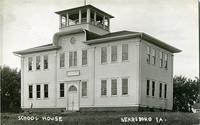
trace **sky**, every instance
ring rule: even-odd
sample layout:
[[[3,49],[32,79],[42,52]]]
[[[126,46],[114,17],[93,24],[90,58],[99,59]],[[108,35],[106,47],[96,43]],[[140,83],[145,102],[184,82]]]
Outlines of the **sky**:
[[[123,30],[127,30],[139,32],[144,32],[182,50],[182,53],[174,53],[174,75],[183,75],[187,77],[193,78],[198,75],[198,64],[199,66],[198,57],[198,8],[198,0],[86,0],[86,3],[94,6],[114,16],[116,18],[111,19],[111,32]],[[14,55],[12,52],[46,44],[51,43],[54,33],[58,32],[59,22],[59,17],[53,12],[85,5],[84,4],[84,0],[0,0],[0,64],[7,65],[11,67],[20,69],[20,58]]]

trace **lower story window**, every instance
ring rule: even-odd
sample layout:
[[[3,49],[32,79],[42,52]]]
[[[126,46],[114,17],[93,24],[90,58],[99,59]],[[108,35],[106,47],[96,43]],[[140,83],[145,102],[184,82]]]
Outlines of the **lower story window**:
[[[31,85],[29,85],[29,98],[33,98],[33,86]]]
[[[101,93],[102,97],[103,95],[107,95],[107,81],[105,80],[101,80]]]
[[[111,95],[117,95],[117,79],[112,79],[111,82]]]
[[[36,97],[39,98],[40,98],[40,85],[36,85]]]
[[[85,96],[87,96],[87,82],[85,81],[83,82],[82,83],[82,94],[83,98]]]
[[[44,84],[44,98],[48,98],[48,84]]]
[[[60,83],[60,97],[64,97],[64,83]]]
[[[125,78],[123,79],[122,80],[122,95],[127,95],[128,93],[128,80],[129,79]]]

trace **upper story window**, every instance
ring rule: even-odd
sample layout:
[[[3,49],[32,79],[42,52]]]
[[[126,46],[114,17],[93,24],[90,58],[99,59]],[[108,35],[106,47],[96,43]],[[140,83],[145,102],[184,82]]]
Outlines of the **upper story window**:
[[[127,60],[128,60],[128,44],[122,44],[122,61]]]
[[[65,67],[65,55],[66,54],[62,53],[60,55],[60,65],[61,69],[63,67]]]
[[[40,85],[36,85],[36,97],[39,98],[40,98],[40,95],[41,89]]]
[[[147,55],[146,60],[149,65],[150,61],[150,47],[148,45],[146,48],[146,57]]]
[[[152,51],[152,64],[156,64],[156,50],[155,49],[151,49]]]
[[[127,78],[123,78],[122,81],[122,95],[127,95],[128,93],[128,79]]]
[[[32,63],[33,65],[33,58],[32,57],[28,57],[28,69],[29,71],[33,70]]]
[[[78,11],[74,11],[74,12],[69,13],[69,25],[74,25],[79,24],[79,12]]]
[[[41,66],[41,57],[40,56],[36,56],[36,70],[40,70]]]
[[[106,63],[107,61],[107,47],[102,47],[101,50],[101,63]]]
[[[62,14],[64,15],[61,15],[60,19],[61,17],[61,28],[68,26],[67,25],[67,21],[66,14]]]
[[[87,50],[82,50],[82,65],[87,65]]]
[[[44,84],[44,98],[48,98],[48,84]]]
[[[117,79],[112,79],[111,82],[111,95],[117,95]]]
[[[167,69],[168,67],[168,54],[164,54],[164,68]]]
[[[84,81],[82,83],[82,94],[83,98],[85,96],[87,96],[87,83],[88,82]]]
[[[96,25],[101,28],[105,27],[104,26],[103,17],[101,14],[97,13],[96,14]]]
[[[82,24],[87,23],[87,13],[86,9],[82,9],[84,10],[81,10],[81,22]]]
[[[102,97],[103,95],[107,95],[107,80],[101,80],[101,93]]]
[[[44,58],[44,69],[48,69],[48,55],[45,55]]]
[[[159,52],[159,65],[162,69],[163,65],[163,52]]]
[[[150,85],[150,80],[147,80],[146,87],[146,95],[149,95]]]
[[[29,98],[33,98],[33,86],[31,85],[29,85]]]
[[[60,97],[64,97],[64,83],[60,83]]]
[[[117,46],[112,46],[111,49],[111,61],[113,62],[117,61]]]
[[[156,95],[155,94],[155,81],[152,81],[152,96]]]
[[[74,52],[69,52],[69,64],[70,68],[72,66],[77,66],[77,51],[72,51]]]

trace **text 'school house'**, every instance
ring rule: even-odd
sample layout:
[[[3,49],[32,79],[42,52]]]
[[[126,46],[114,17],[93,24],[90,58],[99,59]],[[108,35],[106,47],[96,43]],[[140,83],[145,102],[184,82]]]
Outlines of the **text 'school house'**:
[[[24,50],[15,52],[14,53],[21,56],[21,108],[25,110],[33,109],[38,110],[47,109],[60,111],[63,110],[136,110],[150,108],[171,110],[173,102],[173,53],[178,53],[180,50],[161,41],[145,33],[129,31],[110,32],[110,21],[113,17],[113,16],[91,5],[87,5],[80,7],[54,12],[60,16],[60,22],[59,32],[55,33],[53,37],[53,43]]]

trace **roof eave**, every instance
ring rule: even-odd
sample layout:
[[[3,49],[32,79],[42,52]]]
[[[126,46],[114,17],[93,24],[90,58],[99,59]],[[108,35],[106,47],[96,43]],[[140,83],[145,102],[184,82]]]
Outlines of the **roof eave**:
[[[142,39],[146,40],[163,48],[173,53],[178,53],[183,51],[170,45],[165,43],[160,40],[153,37],[145,33],[142,33],[141,37],[142,35]]]
[[[55,46],[57,47],[45,48],[33,50],[29,50],[31,51],[27,50],[18,51],[12,52],[15,54],[22,55],[35,53],[47,51],[51,51],[60,49],[62,47],[60,46]]]

